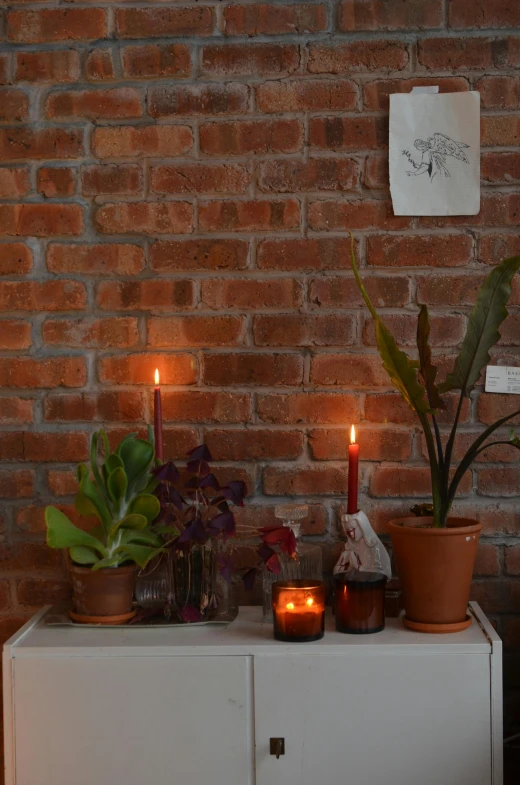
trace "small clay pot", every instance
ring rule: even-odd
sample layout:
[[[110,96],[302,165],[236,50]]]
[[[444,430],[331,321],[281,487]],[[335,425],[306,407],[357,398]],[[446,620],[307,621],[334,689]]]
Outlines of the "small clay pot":
[[[70,563],[69,568],[72,581],[74,611],[77,616],[98,617],[108,623],[111,617],[119,617],[132,613],[132,608],[135,580],[138,568],[136,564],[115,568],[107,568],[96,571]]]
[[[405,517],[390,521],[389,528],[397,569],[401,582],[406,625],[424,632],[455,632],[463,629],[472,623],[467,611],[473,571],[482,524],[472,519],[449,517],[446,528],[434,528],[432,517]]]

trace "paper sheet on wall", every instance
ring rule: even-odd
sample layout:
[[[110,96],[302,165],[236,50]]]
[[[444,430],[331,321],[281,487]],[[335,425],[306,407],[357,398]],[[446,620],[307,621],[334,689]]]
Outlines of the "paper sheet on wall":
[[[389,145],[390,185],[393,208],[396,215],[432,216],[451,215],[476,215],[480,209],[480,94],[476,91],[442,94],[390,94],[390,133]]]

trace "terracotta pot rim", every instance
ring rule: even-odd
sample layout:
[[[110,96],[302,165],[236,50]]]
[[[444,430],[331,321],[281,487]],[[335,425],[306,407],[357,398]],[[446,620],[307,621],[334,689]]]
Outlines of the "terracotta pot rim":
[[[406,536],[423,537],[439,537],[454,536],[466,534],[478,534],[482,529],[482,524],[475,519],[453,516],[449,516],[447,520],[448,524],[452,524],[456,521],[458,525],[451,525],[441,528],[425,528],[421,527],[421,523],[425,523],[432,522],[433,518],[431,516],[425,517],[402,516],[394,519],[388,523],[390,533],[402,533],[406,532]]]
[[[135,564],[131,564],[118,567],[108,567],[95,571],[99,574],[115,574],[119,575],[131,573],[137,571],[139,565]],[[93,572],[92,568],[88,567],[84,567],[76,564],[69,559],[69,569],[80,575],[89,574]]]

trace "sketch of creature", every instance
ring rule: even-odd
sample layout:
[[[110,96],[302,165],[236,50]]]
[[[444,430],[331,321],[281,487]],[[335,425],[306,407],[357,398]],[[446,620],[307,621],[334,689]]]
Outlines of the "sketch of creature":
[[[432,181],[437,174],[446,177],[451,177],[450,173],[446,165],[446,159],[450,156],[465,163],[469,163],[469,160],[464,150],[470,146],[453,140],[449,137],[440,133],[435,133],[433,137],[429,137],[426,141],[417,138],[413,146],[423,154],[419,165],[415,165],[408,153],[407,157],[414,167],[414,170],[407,170],[407,176],[415,176],[427,173]],[[405,156],[407,151],[402,151]]]

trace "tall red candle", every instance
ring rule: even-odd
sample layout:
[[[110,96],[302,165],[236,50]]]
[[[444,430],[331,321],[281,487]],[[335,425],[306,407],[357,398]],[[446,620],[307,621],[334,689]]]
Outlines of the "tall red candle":
[[[348,449],[349,466],[348,475],[348,493],[347,514],[354,514],[358,512],[358,480],[359,458],[359,444],[356,443],[355,438],[356,438],[354,425],[351,426],[351,442]]]
[[[155,372],[154,405],[154,425],[155,447],[155,455],[156,459],[162,462],[163,460],[163,443],[162,420],[162,413],[161,390],[159,384],[160,379],[158,368]]]

